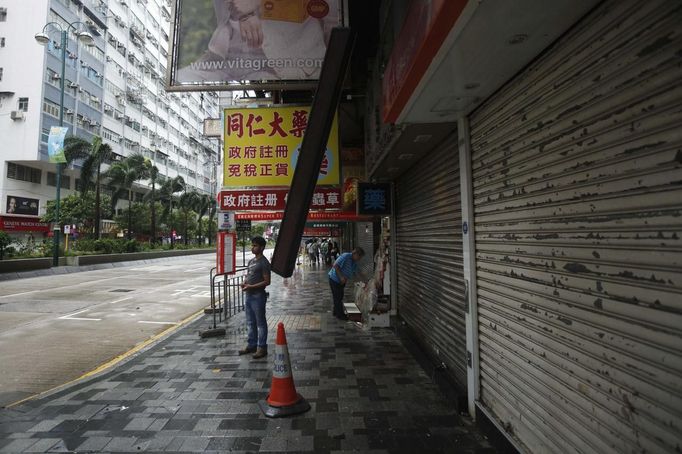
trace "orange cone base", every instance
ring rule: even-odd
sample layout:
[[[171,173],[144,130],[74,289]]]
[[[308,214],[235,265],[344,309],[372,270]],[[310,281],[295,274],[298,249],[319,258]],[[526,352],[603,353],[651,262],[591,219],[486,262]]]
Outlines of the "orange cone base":
[[[266,400],[260,400],[258,403],[261,410],[266,417],[275,418],[289,416],[306,412],[311,408],[309,403],[299,394],[297,393],[298,401],[291,405],[278,407],[269,405]]]

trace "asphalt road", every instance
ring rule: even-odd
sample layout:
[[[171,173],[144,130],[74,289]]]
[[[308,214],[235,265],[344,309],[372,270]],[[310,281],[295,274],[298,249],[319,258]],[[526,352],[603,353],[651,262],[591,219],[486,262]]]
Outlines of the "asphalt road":
[[[4,406],[71,381],[93,370],[195,314],[210,305],[209,273],[215,262],[215,254],[205,254],[124,267],[0,282],[0,406]]]

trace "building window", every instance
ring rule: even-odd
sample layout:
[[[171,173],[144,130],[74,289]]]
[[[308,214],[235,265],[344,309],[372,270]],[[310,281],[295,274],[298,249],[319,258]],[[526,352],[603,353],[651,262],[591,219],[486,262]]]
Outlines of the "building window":
[[[3,7],[0,7],[0,22],[2,22],[6,21],[7,17],[7,8]]]
[[[56,187],[56,173],[51,172],[47,172],[47,185],[49,186]],[[61,179],[61,185],[60,185],[62,189],[70,189],[70,182],[71,178],[69,176],[62,174]]]
[[[0,37],[0,47],[5,47],[5,37]]]
[[[29,98],[27,97],[20,97],[18,101],[18,110],[26,112],[28,111]]]
[[[17,164],[9,162],[7,165],[7,178],[41,184],[41,170],[30,167]]]
[[[59,117],[59,106],[55,103],[52,102],[48,100],[44,100],[43,105],[43,112],[44,112],[55,117]]]
[[[0,67],[0,81],[2,81],[3,75],[3,73],[4,69]]]
[[[46,143],[48,142],[49,136],[49,130],[45,128],[43,128],[41,132],[41,142]]]

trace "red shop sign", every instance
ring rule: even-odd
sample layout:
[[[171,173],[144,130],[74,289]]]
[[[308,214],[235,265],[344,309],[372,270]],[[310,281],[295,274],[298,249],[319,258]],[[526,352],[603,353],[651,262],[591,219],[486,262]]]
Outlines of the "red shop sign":
[[[271,189],[249,190],[224,190],[220,192],[219,197],[220,209],[224,211],[245,211],[258,210],[275,211],[284,210],[289,189],[277,188]],[[342,201],[340,188],[328,187],[319,187],[315,189],[311,203],[311,209],[319,210],[328,209],[339,209],[342,205]]]
[[[48,223],[42,222],[36,217],[4,216],[0,216],[0,230],[8,232],[26,231],[27,232],[43,232],[45,233],[50,231]]]

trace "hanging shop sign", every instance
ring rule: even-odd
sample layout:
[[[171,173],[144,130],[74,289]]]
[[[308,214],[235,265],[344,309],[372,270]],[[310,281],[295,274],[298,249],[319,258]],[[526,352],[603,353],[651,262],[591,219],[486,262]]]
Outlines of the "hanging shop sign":
[[[13,232],[19,231],[34,232],[41,232],[45,233],[50,232],[49,223],[41,222],[38,218],[34,218],[17,216],[0,216],[0,231]]]
[[[220,192],[219,202],[221,210],[235,210],[239,211],[256,210],[265,210],[269,211],[278,210],[284,210],[289,190],[281,188],[271,188],[273,189],[251,190],[226,190]],[[311,209],[317,210],[328,209],[337,209],[341,208],[341,192],[339,188],[329,187],[319,187],[315,189],[311,203]]]
[[[22,215],[37,216],[39,211],[39,199],[20,197],[8,194],[6,202],[6,214],[15,214]]]
[[[391,215],[391,199],[390,184],[386,183],[379,184],[373,183],[363,183],[358,183],[357,212],[360,215]]]
[[[310,107],[279,107],[225,109],[224,158],[223,188],[247,187],[290,186],[304,133],[307,126]],[[316,185],[338,185],[340,177],[338,134],[338,116],[335,116],[329,136]]]

